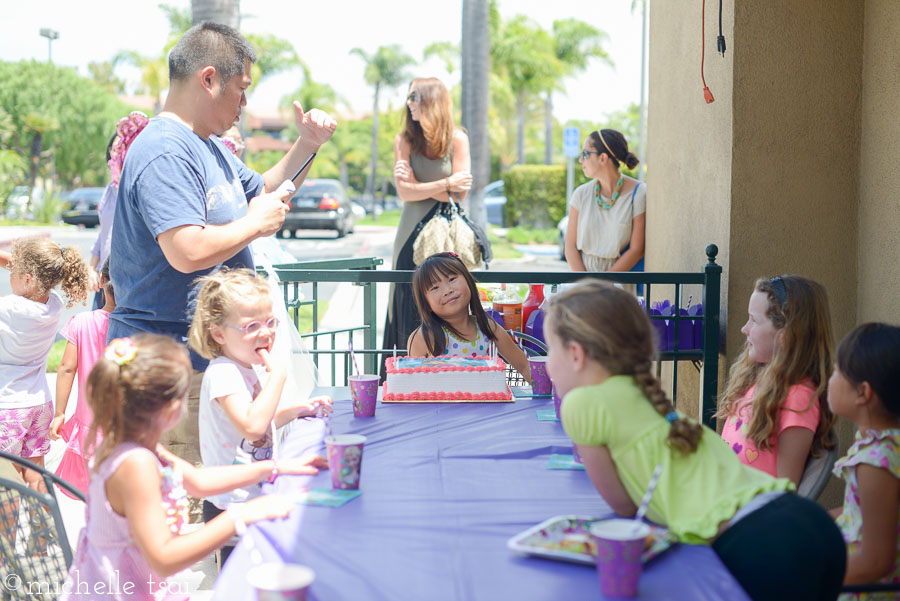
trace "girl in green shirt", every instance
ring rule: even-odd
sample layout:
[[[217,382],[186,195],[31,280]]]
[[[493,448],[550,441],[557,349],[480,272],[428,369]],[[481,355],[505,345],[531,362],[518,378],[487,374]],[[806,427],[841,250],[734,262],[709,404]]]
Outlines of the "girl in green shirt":
[[[679,414],[651,372],[656,346],[650,320],[633,295],[597,280],[581,283],[551,299],[545,327],[549,349],[548,371],[563,399],[561,414],[563,424],[583,459],[586,471],[603,498],[618,515],[632,516],[657,464],[664,466],[647,517],[669,528],[682,542],[709,544],[753,600],[837,599],[844,571],[846,553],[842,537],[827,513],[818,504],[791,493],[793,484],[741,464],[736,455],[715,432]]]

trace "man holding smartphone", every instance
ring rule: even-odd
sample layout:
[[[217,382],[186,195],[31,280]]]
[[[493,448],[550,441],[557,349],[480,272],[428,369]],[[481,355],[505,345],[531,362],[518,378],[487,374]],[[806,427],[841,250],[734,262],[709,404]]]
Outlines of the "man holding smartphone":
[[[163,334],[185,342],[192,317],[195,279],[221,268],[255,267],[248,245],[255,239],[275,234],[283,224],[290,194],[282,184],[294,175],[306,159],[333,135],[337,121],[318,108],[305,112],[298,102],[294,103],[297,140],[281,160],[263,175],[255,172],[235,158],[218,137],[239,120],[251,81],[250,66],[257,58],[249,42],[234,29],[205,21],[186,32],[169,54],[170,89],[162,112],[151,121],[130,147],[122,172],[110,254],[110,273],[117,290],[117,307],[110,319],[108,340],[144,332]],[[188,418],[182,422],[194,432],[169,448],[189,461],[199,461],[195,402],[206,361],[192,351],[191,358],[195,373]],[[294,183],[298,185],[306,175],[302,172]]]

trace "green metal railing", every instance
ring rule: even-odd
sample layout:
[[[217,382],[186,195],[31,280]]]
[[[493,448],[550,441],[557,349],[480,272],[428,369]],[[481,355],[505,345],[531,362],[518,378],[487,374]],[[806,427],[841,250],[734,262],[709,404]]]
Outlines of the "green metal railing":
[[[311,354],[318,365],[320,356],[346,356],[349,350],[336,348],[339,337],[346,336],[354,344],[354,353],[362,356],[366,373],[375,373],[378,356],[395,350],[378,348],[376,314],[376,284],[411,283],[413,271],[376,270],[384,262],[377,258],[357,258],[276,265],[275,270],[283,285],[285,305],[297,325],[300,306],[312,305],[313,332],[301,335],[311,341]],[[714,244],[706,247],[707,262],[701,271],[676,273],[624,272],[520,272],[478,271],[473,273],[479,283],[533,284],[563,284],[590,277],[623,284],[644,285],[645,306],[649,315],[654,287],[674,287],[674,316],[650,316],[651,320],[670,320],[674,322],[674,344],[673,349],[659,352],[658,372],[662,367],[662,362],[674,362],[672,381],[672,397],[677,399],[678,361],[690,361],[701,371],[701,420],[715,428],[714,415],[717,403],[721,267],[715,261],[718,251]],[[318,298],[320,287],[324,283],[349,283],[363,287],[363,313],[361,325],[325,331],[319,331]],[[702,344],[700,349],[678,349],[680,323],[698,319],[703,323]],[[677,309],[682,307],[684,285],[702,287],[703,316],[682,316]],[[311,284],[311,299],[301,299],[301,284]],[[331,361],[331,384],[337,384],[335,364]],[[329,337],[330,348],[319,348],[322,337]],[[349,372],[349,364],[344,359],[344,383]],[[357,349],[357,333],[362,336],[363,346]],[[405,349],[396,349],[397,354],[405,354]]]

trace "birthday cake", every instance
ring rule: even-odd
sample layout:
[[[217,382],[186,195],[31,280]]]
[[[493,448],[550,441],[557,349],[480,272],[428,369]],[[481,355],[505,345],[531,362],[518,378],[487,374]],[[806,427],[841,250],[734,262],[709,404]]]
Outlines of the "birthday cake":
[[[442,356],[438,357],[400,357],[388,358],[386,362],[386,378],[384,386],[383,401],[447,401],[466,402],[489,401],[509,401],[513,399],[506,380],[506,364],[501,358],[479,357]]]

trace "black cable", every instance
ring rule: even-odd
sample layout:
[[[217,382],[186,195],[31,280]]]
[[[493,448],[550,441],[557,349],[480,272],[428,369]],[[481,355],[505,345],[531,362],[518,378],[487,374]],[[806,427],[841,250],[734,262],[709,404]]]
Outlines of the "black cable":
[[[726,49],[725,37],[724,37],[722,29],[722,0],[719,0],[719,13],[718,18],[719,34],[717,38],[717,49],[720,54],[724,57]]]

